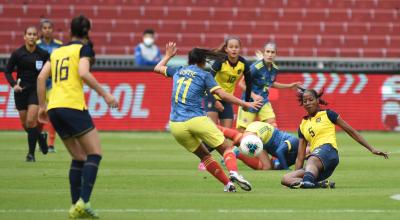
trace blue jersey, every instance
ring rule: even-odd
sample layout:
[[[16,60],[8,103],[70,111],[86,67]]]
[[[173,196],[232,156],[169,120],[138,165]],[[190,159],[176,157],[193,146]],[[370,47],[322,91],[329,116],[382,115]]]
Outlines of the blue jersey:
[[[48,44],[42,39],[40,39],[35,43],[37,43],[37,47],[38,45],[41,49],[46,50],[51,56],[51,54],[55,48],[56,49],[62,46],[62,42],[58,40],[54,39]],[[51,89],[52,85],[51,84],[51,79],[49,78],[46,82],[46,87],[47,89]]]
[[[252,81],[252,92],[263,97],[263,104],[265,104],[269,102],[269,98],[268,97],[269,93],[269,89],[276,79],[278,67],[274,64],[272,64],[271,68],[268,67],[263,60],[259,60],[254,63],[250,66],[251,77]],[[257,113],[260,110],[253,109],[249,109],[249,112]],[[244,100],[245,93],[244,95],[243,93],[242,99]]]
[[[176,68],[168,67],[166,71],[165,75],[169,77],[173,77],[173,87],[171,101],[171,106],[170,121],[177,122],[181,122],[186,121],[192,118],[206,115],[203,106],[203,98],[208,90],[212,92],[220,88],[216,82],[213,76],[208,72],[200,68],[196,65],[191,65],[186,67],[180,67]]]

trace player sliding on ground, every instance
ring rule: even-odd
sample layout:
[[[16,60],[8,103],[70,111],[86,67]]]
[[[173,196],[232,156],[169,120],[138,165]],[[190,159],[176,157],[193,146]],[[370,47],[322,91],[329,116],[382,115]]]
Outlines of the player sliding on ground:
[[[298,138],[288,133],[281,131],[270,124],[265,122],[256,121],[249,124],[244,133],[242,133],[236,130],[219,126],[218,127],[224,134],[225,137],[231,139],[236,146],[246,144],[243,137],[250,135],[255,135],[259,138],[263,145],[263,150],[257,157],[250,157],[240,152],[239,148],[234,148],[235,155],[248,166],[256,170],[269,170],[273,169],[277,170],[284,169],[289,169],[289,167],[295,163],[298,150]],[[276,158],[276,162],[272,161],[269,157],[268,154]]]
[[[380,151],[371,146],[357,131],[348,124],[335,112],[329,109],[325,110],[321,109],[320,105],[327,105],[327,102],[320,98],[324,92],[318,93],[314,90],[302,90],[298,95],[298,100],[307,112],[307,116],[303,118],[298,131],[299,137],[299,149],[295,167],[296,171],[291,172],[283,176],[281,183],[286,186],[293,188],[313,188],[335,186],[325,179],[331,176],[339,162],[338,149],[336,141],[336,136],[335,125],[339,126],[355,140],[375,155],[383,156],[386,160],[388,157],[388,153]],[[310,153],[304,170],[303,165],[306,153],[306,147],[308,142],[310,145]]]
[[[250,183],[238,174],[236,158],[222,133],[207,116],[202,106],[202,101],[207,90],[214,94],[218,95],[222,100],[239,105],[245,108],[259,108],[261,104],[259,101],[251,103],[243,101],[225,92],[219,87],[210,73],[204,70],[206,62],[209,59],[220,61],[224,59],[225,55],[205,49],[195,48],[190,51],[188,57],[189,66],[175,68],[166,66],[168,62],[177,52],[176,44],[173,42],[166,43],[166,55],[157,65],[153,71],[173,78],[173,87],[171,99],[171,109],[169,126],[172,134],[177,141],[189,151],[193,153],[200,158],[209,172],[225,185],[224,191],[231,192],[236,192],[235,187],[231,181],[237,183],[243,190],[250,191],[251,187]],[[222,168],[212,157],[202,142],[206,143],[217,150],[224,157],[224,161],[229,172],[229,179],[222,170]]]

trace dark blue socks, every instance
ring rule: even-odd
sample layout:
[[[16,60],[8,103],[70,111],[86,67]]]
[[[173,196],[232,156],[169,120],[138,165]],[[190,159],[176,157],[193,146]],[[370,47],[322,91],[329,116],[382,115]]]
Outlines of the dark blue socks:
[[[79,199],[81,191],[81,186],[82,172],[85,161],[72,160],[69,173],[70,189],[71,194],[72,204],[75,204]]]
[[[102,157],[99,155],[88,155],[83,167],[82,176],[82,180],[81,197],[85,203],[89,201],[93,187],[94,186],[97,175],[98,168],[100,161]]]

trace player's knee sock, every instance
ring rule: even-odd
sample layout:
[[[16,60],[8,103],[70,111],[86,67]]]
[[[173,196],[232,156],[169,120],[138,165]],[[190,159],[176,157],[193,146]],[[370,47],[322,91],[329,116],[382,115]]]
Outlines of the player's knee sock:
[[[49,135],[48,140],[48,146],[54,146],[55,140],[55,132],[56,134],[54,127],[50,124],[48,124],[48,131]]]
[[[310,172],[305,172],[303,179],[303,182],[308,182],[315,183],[315,176]]]
[[[240,153],[237,158],[241,160],[243,162],[248,166],[252,168],[253,169],[257,170],[261,170],[263,169],[263,165],[260,159],[256,157],[250,157],[245,155],[241,153]]]
[[[240,141],[242,137],[243,134],[234,129],[222,127],[222,126],[217,125],[218,128],[223,132],[224,136],[234,141],[234,145],[236,145],[241,142]]]
[[[40,134],[40,132],[37,127],[33,127],[35,128],[27,128],[28,138],[29,154],[34,155],[37,141]]]
[[[237,167],[237,162],[236,157],[232,150],[226,150],[223,155],[226,168],[231,172],[232,171],[233,171],[237,172],[238,168]]]
[[[69,173],[70,189],[71,194],[72,204],[75,204],[79,199],[81,191],[81,186],[82,172],[85,161],[72,160]]]
[[[205,166],[208,172],[210,173],[221,182],[225,185],[229,182],[229,180],[219,163],[218,163],[210,156],[205,156],[201,161]]]
[[[81,197],[85,203],[89,201],[93,187],[94,186],[97,175],[98,168],[100,161],[102,157],[100,155],[96,155],[92,154],[93,155],[88,155],[83,167],[82,176],[82,185],[80,198]]]

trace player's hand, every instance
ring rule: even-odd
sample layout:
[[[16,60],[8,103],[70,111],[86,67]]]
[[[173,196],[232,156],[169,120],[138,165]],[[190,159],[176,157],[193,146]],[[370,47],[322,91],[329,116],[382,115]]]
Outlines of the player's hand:
[[[118,108],[118,102],[115,98],[114,96],[109,93],[107,93],[104,98],[106,102],[110,108]]]
[[[264,57],[263,52],[259,50],[256,50],[255,54],[257,59],[260,60],[262,60]]]
[[[382,156],[386,159],[388,159],[389,158],[389,154],[386,152],[380,151],[376,149],[372,149],[371,152],[376,155],[381,156]]]
[[[15,84],[13,88],[14,92],[19,93],[20,91],[21,93],[23,89],[20,85],[21,80],[19,79],[18,78],[17,82],[16,86]]]
[[[220,112],[223,112],[224,111],[224,107],[222,103],[219,101],[215,101],[215,104],[214,105],[216,109]]]
[[[263,104],[261,100],[255,100],[257,101],[249,102],[245,102],[245,106],[243,106],[243,109],[246,111],[251,108],[253,108],[257,110],[261,108]]]
[[[259,95],[256,94],[252,94],[252,97],[254,101],[263,101],[263,97]]]
[[[38,114],[38,121],[43,124],[45,124],[49,122],[48,113],[47,115],[46,107],[39,107]]]
[[[166,45],[166,55],[164,56],[170,57],[174,57],[177,53],[176,43],[174,42],[168,42]]]
[[[293,82],[295,83],[291,83],[290,86],[291,89],[298,89],[303,88],[302,85],[302,83],[300,82]]]

